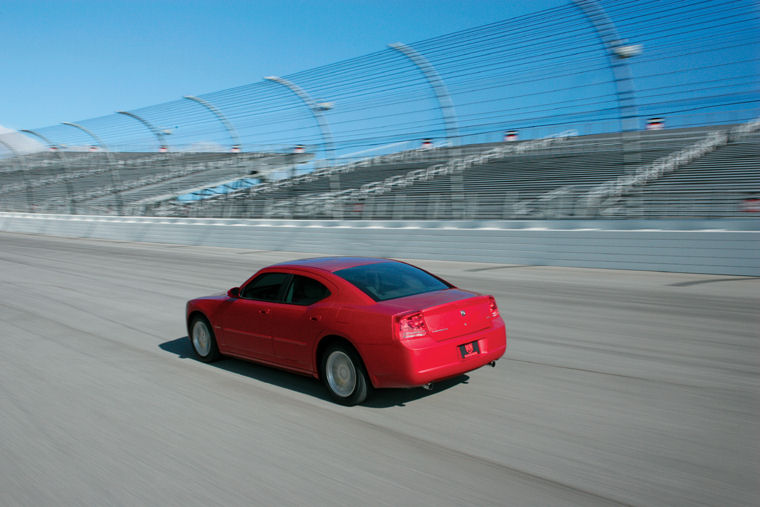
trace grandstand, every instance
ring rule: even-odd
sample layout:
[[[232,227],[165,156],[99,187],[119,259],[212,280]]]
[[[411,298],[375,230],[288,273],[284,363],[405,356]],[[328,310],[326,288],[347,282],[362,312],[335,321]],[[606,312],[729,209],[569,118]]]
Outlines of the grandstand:
[[[746,205],[747,201],[760,198],[760,132],[753,133],[731,140],[724,146],[682,167],[677,171],[664,176],[659,180],[633,192],[626,197],[624,204],[626,216],[640,217],[644,218],[666,216],[674,216],[686,218],[716,218],[742,216],[757,212]]]
[[[736,125],[637,132],[634,137],[617,134],[573,135],[563,134],[545,139],[418,149],[369,158],[272,181],[250,176],[309,161],[314,154],[188,153],[157,154],[143,153],[44,153],[26,157],[24,171],[15,160],[6,159],[0,167],[0,193],[5,210],[24,209],[30,198],[36,212],[110,213],[127,210],[131,215],[260,218],[426,219],[518,219],[604,217],[705,218],[747,216],[742,202],[757,196],[760,186],[757,162],[760,151],[760,135],[755,130],[736,135]],[[668,173],[599,202],[591,210],[582,199],[594,189],[674,156],[717,134],[725,135],[725,142]],[[203,191],[226,184],[226,188],[212,193]],[[623,149],[626,142],[634,145],[635,151]],[[250,184],[233,186],[244,177]],[[23,171],[28,181],[18,181]]]
[[[494,143],[418,151],[413,158],[404,153],[389,160],[371,160],[227,194],[207,201],[183,204],[170,203],[158,213],[184,216],[270,218],[439,219],[518,219],[641,216],[640,207],[651,199],[653,206],[648,216],[661,218],[742,216],[742,199],[758,187],[756,159],[759,140],[754,133],[726,144],[672,173],[592,210],[582,208],[579,203],[585,192],[684,150],[706,139],[712,134],[732,131],[723,127],[700,127],[684,129],[642,132],[637,135],[635,152],[627,154],[637,162],[636,166],[626,163],[622,137],[618,134],[560,137],[547,142]],[[667,202],[658,189],[669,181],[688,177],[694,166],[704,168],[698,178],[691,177],[692,187],[682,188],[680,195]],[[700,211],[690,205],[685,213],[684,198],[703,199],[704,189],[717,184],[716,193],[725,192],[721,199],[709,199]],[[472,158],[479,159],[464,170],[444,170]],[[496,158],[482,156],[500,148],[510,148]],[[730,160],[737,162],[729,170],[725,163]],[[727,191],[729,173],[733,190]]]
[[[58,150],[2,160],[0,167],[0,201],[6,210],[25,209],[31,199],[33,211],[46,212],[115,213],[119,207],[140,214],[145,205],[168,194],[174,200],[181,194],[197,192],[208,186],[216,186],[255,176],[255,181],[266,181],[274,172],[288,171],[312,158],[314,154],[250,153],[193,153],[189,152],[165,153],[64,152]]]

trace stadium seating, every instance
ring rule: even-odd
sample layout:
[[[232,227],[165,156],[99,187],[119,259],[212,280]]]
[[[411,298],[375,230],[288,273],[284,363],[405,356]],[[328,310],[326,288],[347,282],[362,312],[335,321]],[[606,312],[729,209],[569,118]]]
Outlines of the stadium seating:
[[[760,133],[750,131],[735,136],[731,126],[707,126],[692,128],[580,136],[564,134],[545,139],[409,150],[320,168],[307,173],[275,181],[246,180],[246,185],[234,184],[274,160],[282,162],[282,153],[167,153],[45,152],[0,159],[0,206],[1,210],[179,216],[220,217],[397,219],[494,219],[608,217],[719,217],[748,215],[744,201],[759,198],[760,174],[756,163],[760,154]],[[726,139],[694,159],[685,160],[672,169],[599,201],[594,207],[581,206],[592,192],[612,182],[626,181],[626,177],[699,144],[719,131]],[[196,196],[181,201],[180,196]]]

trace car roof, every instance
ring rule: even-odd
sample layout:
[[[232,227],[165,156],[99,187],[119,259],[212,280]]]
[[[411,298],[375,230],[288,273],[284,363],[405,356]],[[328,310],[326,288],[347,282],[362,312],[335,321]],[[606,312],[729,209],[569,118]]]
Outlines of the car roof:
[[[290,261],[273,265],[279,267],[306,267],[319,269],[331,272],[358,266],[363,265],[379,263],[396,262],[390,259],[365,257],[321,257],[317,258],[310,258]]]

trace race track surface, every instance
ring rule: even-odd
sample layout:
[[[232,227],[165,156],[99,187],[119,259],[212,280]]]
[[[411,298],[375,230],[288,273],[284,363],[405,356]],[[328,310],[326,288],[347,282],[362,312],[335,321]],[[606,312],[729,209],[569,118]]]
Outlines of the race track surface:
[[[350,408],[331,403],[319,381],[228,358],[210,366],[193,359],[183,319],[185,301],[239,284],[261,266],[307,254],[69,239],[1,233],[0,244],[0,505],[549,505],[757,505],[760,494],[760,278],[422,261],[417,263],[462,287],[495,294],[507,324],[509,349],[496,368],[484,368],[426,391],[422,389],[378,391],[366,405]]]

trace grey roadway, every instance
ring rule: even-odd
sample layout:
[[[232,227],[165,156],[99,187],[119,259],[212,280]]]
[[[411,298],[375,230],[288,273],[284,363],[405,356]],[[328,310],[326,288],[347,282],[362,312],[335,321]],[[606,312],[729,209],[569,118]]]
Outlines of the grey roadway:
[[[330,403],[318,381],[231,359],[208,366],[193,359],[182,320],[185,300],[238,284],[257,268],[302,254],[69,239],[2,233],[0,242],[0,505],[586,505],[609,504],[664,505],[757,505],[760,494],[760,278],[458,263],[425,261],[419,263],[459,285],[495,294],[506,320],[510,339],[507,355],[495,368],[483,368],[428,392],[421,389],[380,391],[364,406],[348,408]]]

